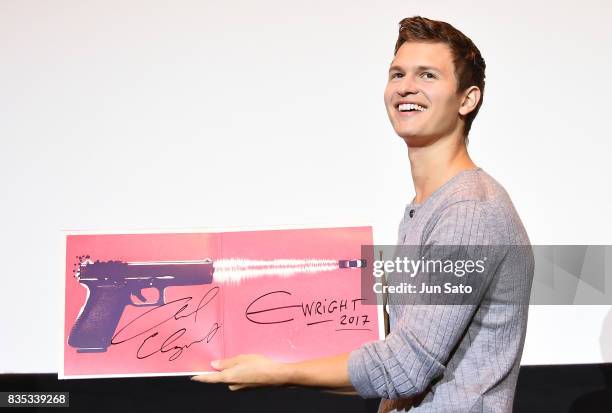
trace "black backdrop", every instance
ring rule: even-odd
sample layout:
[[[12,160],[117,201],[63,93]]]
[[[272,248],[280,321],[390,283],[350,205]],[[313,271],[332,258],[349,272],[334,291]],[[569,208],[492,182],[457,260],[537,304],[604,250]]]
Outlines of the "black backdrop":
[[[107,412],[120,411],[174,412],[314,412],[318,413],[333,412],[375,413],[379,400],[372,399],[366,400],[356,396],[342,396],[301,388],[269,388],[245,390],[230,392],[225,385],[213,385],[191,382],[187,377],[106,379],[58,381],[55,374],[0,374],[0,391],[70,391],[70,408],[55,411]],[[514,412],[595,413],[612,413],[612,364],[594,364],[588,365],[554,366],[526,366],[521,368],[515,401]],[[36,410],[23,408],[18,411]]]

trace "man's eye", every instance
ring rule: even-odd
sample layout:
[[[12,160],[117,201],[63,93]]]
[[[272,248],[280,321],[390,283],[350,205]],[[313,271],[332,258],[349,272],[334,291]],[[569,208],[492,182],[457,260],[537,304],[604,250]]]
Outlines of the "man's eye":
[[[423,72],[421,75],[421,77],[428,79],[434,79],[436,78],[434,74],[430,72]]]
[[[396,78],[404,76],[400,73],[393,73],[391,76],[392,80],[394,78]]]

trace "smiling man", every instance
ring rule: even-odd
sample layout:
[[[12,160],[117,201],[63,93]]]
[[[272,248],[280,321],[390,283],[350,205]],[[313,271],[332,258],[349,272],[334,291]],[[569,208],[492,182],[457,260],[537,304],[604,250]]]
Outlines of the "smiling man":
[[[467,150],[467,140],[472,123],[482,104],[485,84],[485,63],[478,49],[469,38],[447,23],[419,17],[402,19],[384,97],[385,105],[393,128],[406,144],[416,196],[407,206],[400,224],[398,243],[413,246],[490,246],[486,271],[476,280],[474,297],[460,305],[401,303],[402,297],[390,297],[390,318],[391,333],[383,340],[369,343],[350,353],[297,363],[279,363],[259,355],[243,355],[213,363],[218,372],[193,378],[198,381],[229,383],[232,390],[263,385],[298,385],[324,387],[341,391],[355,391],[363,397],[382,397],[380,411],[443,412],[511,412],[526,329],[528,302],[533,274],[534,262],[528,236],[509,196],[501,185],[471,160]],[[447,259],[464,260],[467,248],[451,248]],[[517,245],[529,248],[509,248]]]

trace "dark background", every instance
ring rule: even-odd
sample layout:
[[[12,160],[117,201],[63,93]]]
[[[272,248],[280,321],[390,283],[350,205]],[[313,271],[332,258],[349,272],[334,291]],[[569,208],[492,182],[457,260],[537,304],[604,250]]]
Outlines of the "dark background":
[[[0,391],[70,391],[70,408],[55,411],[111,412],[122,411],[173,412],[177,411],[218,412],[314,412],[318,413],[333,412],[376,412],[378,399],[363,399],[358,396],[341,396],[303,388],[268,388],[244,390],[233,392],[229,391],[226,385],[212,385],[192,382],[186,377],[67,380],[58,381],[56,374],[0,374]],[[513,412],[560,412],[612,413],[612,364],[594,364],[589,365],[537,366],[525,366],[521,368]],[[39,409],[20,408],[20,411],[43,411]]]

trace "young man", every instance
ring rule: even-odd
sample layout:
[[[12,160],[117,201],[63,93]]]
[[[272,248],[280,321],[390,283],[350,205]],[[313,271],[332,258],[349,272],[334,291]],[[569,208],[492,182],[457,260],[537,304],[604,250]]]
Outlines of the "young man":
[[[413,412],[511,412],[526,328],[527,313],[534,263],[528,237],[508,195],[502,186],[471,160],[466,147],[470,127],[482,103],[485,80],[485,61],[472,41],[449,24],[420,17],[402,19],[384,98],[389,118],[396,132],[406,142],[416,196],[407,207],[399,229],[399,244],[427,246],[431,245],[494,246],[486,271],[478,282],[476,300],[462,304],[399,305],[390,307],[391,333],[383,340],[369,343],[348,354],[297,363],[279,363],[258,355],[244,355],[212,363],[220,372],[193,378],[200,381],[229,383],[232,390],[255,386],[287,384],[333,388],[342,391],[352,390],[365,397],[382,397],[381,411],[409,410]],[[512,245],[528,245],[528,249],[510,249]]]

